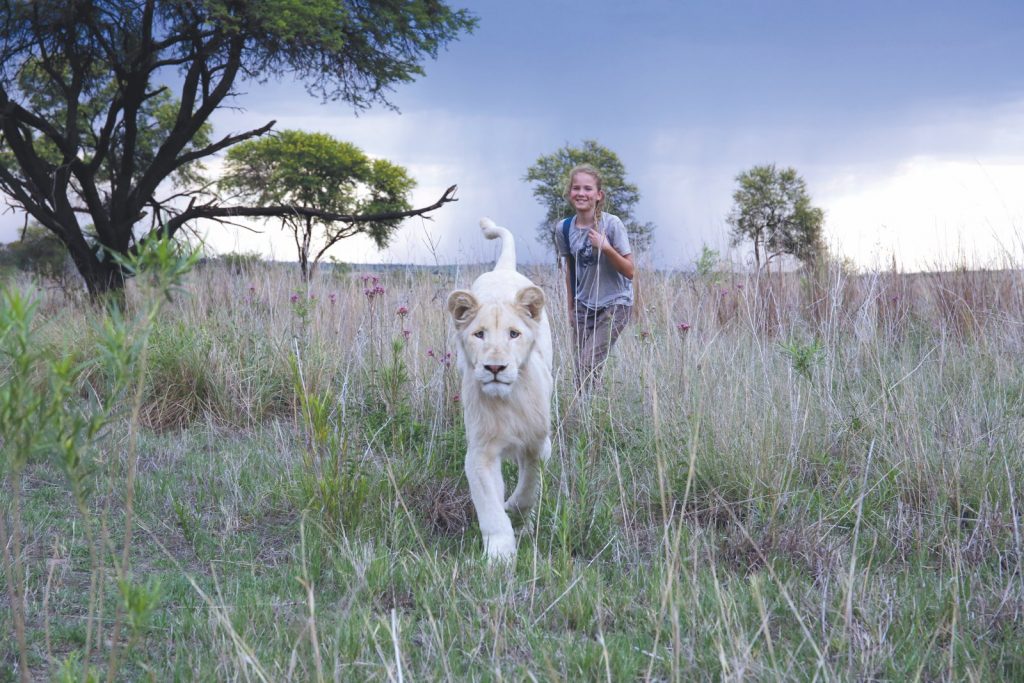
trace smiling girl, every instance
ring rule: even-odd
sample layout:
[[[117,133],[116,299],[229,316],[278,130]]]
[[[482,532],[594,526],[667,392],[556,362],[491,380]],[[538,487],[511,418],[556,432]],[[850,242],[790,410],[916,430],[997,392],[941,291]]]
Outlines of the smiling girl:
[[[577,213],[555,225],[555,242],[559,256],[566,259],[566,281],[570,320],[573,324],[576,347],[576,383],[578,388],[590,388],[600,375],[601,368],[611,348],[629,320],[633,303],[633,287],[634,263],[626,229],[618,217],[602,210],[605,197],[600,173],[591,165],[579,165],[570,172],[565,195]]]

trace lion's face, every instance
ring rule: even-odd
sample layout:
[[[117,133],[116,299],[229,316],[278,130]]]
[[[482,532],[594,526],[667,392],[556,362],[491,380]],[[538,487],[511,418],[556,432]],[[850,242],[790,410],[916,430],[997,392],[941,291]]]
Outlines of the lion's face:
[[[448,308],[455,323],[462,354],[463,371],[470,374],[484,394],[495,397],[506,397],[510,395],[522,369],[528,361],[533,348],[544,303],[544,292],[534,285],[517,291],[514,302],[479,303],[472,293],[463,290],[453,291],[448,300]]]

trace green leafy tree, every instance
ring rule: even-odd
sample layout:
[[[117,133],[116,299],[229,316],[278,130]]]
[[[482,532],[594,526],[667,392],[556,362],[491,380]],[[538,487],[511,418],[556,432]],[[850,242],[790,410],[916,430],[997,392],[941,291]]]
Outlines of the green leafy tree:
[[[784,255],[791,255],[807,266],[826,253],[822,234],[824,215],[822,209],[812,206],[805,182],[793,168],[778,169],[772,164],[755,167],[737,176],[738,189],[733,194],[734,205],[727,219],[731,227],[731,239],[734,246],[748,240],[752,241],[754,258],[757,269],[769,268],[772,260]]]
[[[404,168],[383,159],[372,160],[358,147],[325,134],[286,130],[281,133],[241,143],[228,151],[225,174],[221,186],[259,204],[314,206],[334,214],[375,215],[400,213],[409,209],[408,194],[416,184]],[[308,280],[327,251],[342,239],[358,234],[366,234],[380,247],[386,246],[402,219],[345,222],[324,220],[321,216],[287,214],[280,217],[282,224],[293,233],[303,278]]]
[[[156,231],[170,236],[199,219],[225,220],[235,216],[311,215],[322,221],[373,222],[426,213],[454,200],[452,186],[433,206],[375,215],[342,215],[314,206],[277,205],[231,206],[208,191],[197,174],[200,161],[269,131],[274,123],[213,139],[208,120],[218,110],[231,104],[242,83],[258,83],[272,75],[304,82],[309,93],[326,101],[343,101],[359,111],[378,103],[391,107],[386,95],[395,87],[423,74],[420,63],[476,24],[466,10],[453,10],[440,0],[185,0],[5,0],[0,6],[0,189],[11,203],[61,239],[93,295],[123,288],[125,273],[115,256],[132,253]]]
[[[633,251],[642,252],[650,247],[655,227],[651,222],[641,223],[634,215],[635,207],[641,197],[637,185],[627,181],[625,167],[616,153],[592,140],[585,140],[580,147],[566,146],[549,155],[541,156],[527,171],[523,179],[527,182],[534,183],[533,194],[546,209],[545,219],[537,228],[537,242],[554,247],[552,227],[556,222],[574,214],[574,210],[565,197],[565,188],[571,168],[585,163],[593,166],[601,173],[605,197],[604,210],[619,217],[627,229]]]

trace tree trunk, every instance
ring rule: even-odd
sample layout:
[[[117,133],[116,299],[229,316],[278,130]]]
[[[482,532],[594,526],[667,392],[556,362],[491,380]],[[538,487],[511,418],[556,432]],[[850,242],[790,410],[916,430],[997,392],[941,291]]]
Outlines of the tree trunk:
[[[98,259],[95,252],[85,249],[69,247],[72,259],[79,273],[83,279],[90,297],[95,301],[103,299],[109,294],[122,296],[125,283],[124,273],[120,266],[108,258],[102,262]]]
[[[305,222],[305,229],[302,238],[302,242],[300,246],[298,256],[302,280],[307,286],[311,279],[311,275],[309,263],[309,258],[313,229],[313,222],[311,217],[306,217]]]

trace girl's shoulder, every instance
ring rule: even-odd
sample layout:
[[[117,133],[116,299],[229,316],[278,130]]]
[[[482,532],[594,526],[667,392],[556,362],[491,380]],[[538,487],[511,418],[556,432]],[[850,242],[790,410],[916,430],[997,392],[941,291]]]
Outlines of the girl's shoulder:
[[[606,229],[611,228],[620,228],[624,229],[624,225],[621,220],[617,215],[605,212],[602,212],[601,219],[603,225]]]

